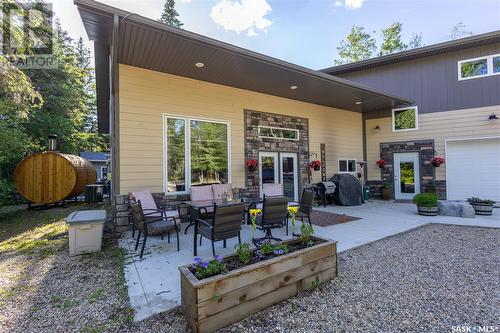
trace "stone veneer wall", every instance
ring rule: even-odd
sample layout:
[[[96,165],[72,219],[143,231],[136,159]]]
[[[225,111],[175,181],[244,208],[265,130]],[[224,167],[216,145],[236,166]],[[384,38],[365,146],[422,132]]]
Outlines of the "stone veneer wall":
[[[365,182],[370,189],[370,195],[375,196],[381,196],[381,187],[385,182],[392,188],[392,198],[394,198],[394,171],[393,167],[394,157],[394,153],[419,152],[420,176],[420,192],[427,192],[431,191],[435,188],[440,198],[442,199],[446,198],[446,180],[435,180],[435,169],[429,161],[434,155],[434,140],[421,140],[398,142],[394,142],[380,143],[380,158],[388,162],[381,170],[381,180],[374,180]]]
[[[297,153],[298,159],[298,171],[299,179],[298,183],[299,191],[299,197],[308,181],[308,175],[307,168],[309,161],[309,128],[308,119],[298,117],[247,110],[244,110],[245,126],[245,160],[252,159],[258,159],[259,152],[278,152]],[[258,125],[295,129],[299,129],[299,140],[271,139],[258,137]],[[257,171],[250,173],[247,168],[246,173],[246,185],[250,194],[255,197],[259,196],[259,172]]]

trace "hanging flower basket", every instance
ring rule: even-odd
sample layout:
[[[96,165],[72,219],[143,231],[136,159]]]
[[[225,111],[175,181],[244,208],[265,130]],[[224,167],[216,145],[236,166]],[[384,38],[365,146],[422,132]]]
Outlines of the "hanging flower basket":
[[[381,159],[377,161],[376,162],[376,163],[379,168],[383,168],[387,163],[388,162],[382,159]]]
[[[440,165],[445,163],[445,159],[442,157],[436,156],[438,157],[432,157],[434,158],[430,159],[430,163],[431,163],[433,167],[439,167]]]
[[[318,160],[313,160],[315,161],[311,161],[309,165],[310,168],[316,171],[319,171],[321,167],[321,162]]]
[[[245,164],[248,169],[249,172],[255,172],[257,170],[258,164],[258,160],[254,159],[250,159],[246,160]]]

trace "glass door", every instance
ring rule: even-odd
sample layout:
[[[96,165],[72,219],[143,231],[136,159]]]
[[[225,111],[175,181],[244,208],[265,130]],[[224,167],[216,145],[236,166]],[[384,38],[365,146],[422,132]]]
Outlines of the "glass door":
[[[278,152],[259,152],[259,164],[260,186],[260,193],[262,193],[262,184],[273,183],[280,183],[279,177]]]
[[[283,186],[283,191],[284,195],[288,197],[290,201],[298,201],[298,190],[297,153],[280,153],[280,166],[281,164],[280,180]]]
[[[418,153],[396,153],[394,156],[394,177],[395,199],[402,199],[406,200],[411,199],[420,192],[419,157]]]

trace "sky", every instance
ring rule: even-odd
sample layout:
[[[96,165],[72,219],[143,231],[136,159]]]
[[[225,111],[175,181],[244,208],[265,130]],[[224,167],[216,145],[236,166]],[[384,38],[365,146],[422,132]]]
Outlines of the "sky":
[[[221,0],[176,0],[176,7],[184,29],[286,61],[314,69],[322,69],[332,65],[337,56],[337,47],[349,32],[353,25],[361,25],[375,36],[379,45],[381,41],[380,30],[397,21],[403,23],[403,40],[409,40],[413,33],[422,33],[424,46],[450,40],[451,28],[461,21],[474,35],[500,29],[500,0],[453,0],[440,1],[422,0],[417,1],[405,0]],[[75,40],[81,36],[90,45],[76,7],[71,0],[52,0],[53,8],[63,27]],[[100,2],[158,20],[162,11],[164,0],[101,0]]]

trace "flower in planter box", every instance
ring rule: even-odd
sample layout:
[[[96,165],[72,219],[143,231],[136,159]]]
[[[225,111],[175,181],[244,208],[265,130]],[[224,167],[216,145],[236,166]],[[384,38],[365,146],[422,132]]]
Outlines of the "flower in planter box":
[[[249,159],[245,161],[245,164],[249,171],[252,172],[256,171],[256,170],[258,166],[258,160],[254,159]]]
[[[438,156],[430,159],[430,163],[435,167],[439,167],[440,165],[445,163],[445,159],[442,157]]]
[[[309,165],[310,168],[316,171],[320,170],[321,165],[321,161],[317,160],[314,160],[310,162]]]
[[[383,168],[387,163],[388,162],[382,159],[379,160],[377,160],[376,163],[379,168]]]

